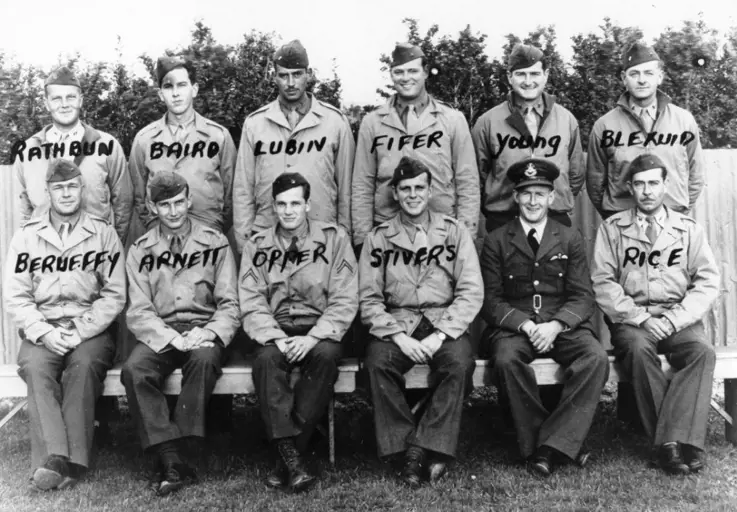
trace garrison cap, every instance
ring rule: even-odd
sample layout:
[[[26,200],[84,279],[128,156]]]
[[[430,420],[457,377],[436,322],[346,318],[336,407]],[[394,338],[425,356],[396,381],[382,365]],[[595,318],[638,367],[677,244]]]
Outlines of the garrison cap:
[[[46,183],[57,182],[62,182],[70,180],[78,176],[81,176],[81,172],[78,166],[74,162],[60,159],[51,161],[47,170],[46,179]]]
[[[407,156],[403,156],[394,171],[393,177],[390,183],[391,186],[397,186],[400,181],[414,178],[424,173],[428,173],[428,179],[431,180],[432,176],[430,169],[422,162],[416,159]]]
[[[168,56],[163,56],[158,58],[156,66],[156,75],[158,84],[160,87],[164,77],[171,71],[179,67],[185,67],[189,64],[188,60],[180,56],[176,56],[172,57]]]
[[[653,48],[642,42],[636,42],[630,46],[624,54],[622,58],[622,66],[624,71],[632,67],[646,62],[655,61],[659,61],[660,59],[658,55]]]
[[[309,198],[310,183],[304,178],[302,174],[296,172],[292,173],[283,173],[275,179],[272,185],[272,197],[274,198],[281,193],[293,188],[300,187],[304,187],[304,195],[305,199]]]
[[[309,62],[306,50],[298,38],[283,45],[275,52],[274,59],[275,64],[290,69],[309,68]]]
[[[391,67],[393,67],[401,65],[416,59],[425,57],[424,53],[420,47],[409,43],[397,43],[392,53]]]
[[[654,169],[663,169],[667,172],[667,168],[664,162],[657,156],[651,153],[643,153],[635,158],[630,165],[627,172],[627,179],[630,180],[635,174]]]
[[[533,66],[538,62],[541,62],[544,56],[543,52],[537,47],[520,43],[515,45],[509,57],[508,64],[508,70],[510,73],[516,70],[523,69]]]
[[[151,180],[149,186],[149,197],[153,203],[167,200],[172,198],[179,194],[187,188],[188,184],[185,178],[180,174],[170,171],[160,171],[155,174]]]
[[[78,79],[72,70],[66,66],[62,66],[52,71],[46,79],[44,83],[44,87],[51,85],[71,85],[79,87],[81,91],[81,85]]]
[[[529,158],[517,162],[510,166],[507,172],[508,179],[513,182],[515,191],[534,184],[554,188],[554,182],[560,174],[559,168],[552,162],[544,159],[534,158]]]

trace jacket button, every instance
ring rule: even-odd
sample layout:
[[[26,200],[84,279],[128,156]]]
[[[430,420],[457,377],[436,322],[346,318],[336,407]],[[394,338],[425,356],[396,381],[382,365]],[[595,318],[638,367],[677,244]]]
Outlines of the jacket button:
[[[534,282],[533,280],[533,285],[536,286],[540,285],[539,280],[535,280]]]
[[[537,262],[535,262],[534,265],[535,267],[539,267],[539,263]]]
[[[509,275],[509,279],[513,279],[513,275]]]
[[[563,277],[563,273],[559,273],[559,275],[558,273],[559,277]]]

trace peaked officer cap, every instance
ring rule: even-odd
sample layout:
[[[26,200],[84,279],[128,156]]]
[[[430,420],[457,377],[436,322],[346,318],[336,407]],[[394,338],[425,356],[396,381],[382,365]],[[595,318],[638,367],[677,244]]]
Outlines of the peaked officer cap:
[[[517,162],[510,166],[507,172],[508,179],[513,182],[515,190],[534,185],[540,185],[554,188],[554,182],[560,174],[559,168],[552,162],[548,160],[536,158],[529,158]]]

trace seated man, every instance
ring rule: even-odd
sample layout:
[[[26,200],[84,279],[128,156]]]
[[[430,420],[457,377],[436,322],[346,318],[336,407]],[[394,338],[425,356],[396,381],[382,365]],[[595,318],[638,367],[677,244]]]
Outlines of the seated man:
[[[657,462],[666,473],[684,474],[701,470],[706,460],[703,453],[716,357],[713,349],[706,337],[701,319],[718,296],[720,283],[717,266],[703,230],[694,220],[664,205],[669,170],[660,158],[652,154],[643,154],[632,160],[626,184],[635,201],[636,207],[612,215],[600,227],[596,239],[592,277],[597,303],[610,322],[611,340],[616,356],[631,379],[639,416],[645,431],[652,443]],[[669,383],[662,370],[658,354],[665,354],[675,373]]]
[[[194,472],[180,457],[182,437],[194,437],[198,443],[205,435],[206,407],[219,376],[227,347],[237,330],[239,313],[236,283],[236,265],[226,237],[218,231],[188,216],[193,201],[187,182],[181,175],[170,171],[160,171],[150,181],[148,206],[160,222],[131,246],[125,263],[129,282],[129,303],[126,316],[128,327],[138,341],[122,369],[121,380],[125,387],[131,414],[134,419],[143,449],[153,458],[159,472],[158,495],[167,495],[195,478]],[[162,389],[165,379],[178,367],[182,367],[182,386],[171,420],[167,401]]]
[[[19,373],[27,384],[33,468],[33,485],[42,490],[59,489],[74,485],[88,466],[94,431],[95,402],[102,392],[106,371],[112,366],[116,346],[106,329],[125,306],[125,273],[122,262],[122,247],[116,232],[108,222],[80,209],[84,188],[80,169],[72,161],[58,160],[50,163],[46,178],[47,198],[51,207],[47,213],[30,219],[13,237],[5,264],[4,293],[7,311],[19,327],[22,341],[18,357]]]
[[[401,479],[411,487],[418,487],[425,476],[433,483],[444,474],[447,461],[456,454],[464,398],[472,389],[472,378],[475,365],[470,342],[466,331],[481,307],[483,296],[477,255],[471,237],[463,224],[450,217],[429,211],[432,176],[428,167],[418,160],[403,156],[395,170],[391,183],[394,200],[399,203],[400,213],[373,229],[364,245],[359,266],[361,320],[368,326],[371,338],[368,344],[365,362],[369,377],[379,457],[405,453]],[[417,423],[403,394],[404,374],[416,364],[429,364],[434,387]]]
[[[343,229],[333,224],[307,219],[307,213],[310,209],[310,185],[300,173],[283,173],[275,179],[272,186],[273,207],[277,217],[277,225],[254,235],[246,242],[241,262],[239,289],[243,328],[247,335],[258,344],[253,370],[254,382],[267,435],[275,448],[276,469],[267,477],[267,485],[274,488],[287,486],[294,491],[306,490],[316,480],[304,466],[301,456],[317,424],[323,415],[332,396],[332,387],[337,379],[342,340],[358,310],[358,292],[357,265],[349,237]],[[290,385],[290,373],[295,366],[301,367],[301,378],[294,388]]]
[[[593,420],[602,389],[607,380],[609,369],[607,354],[595,336],[590,318],[595,309],[583,239],[578,231],[549,217],[549,209],[554,200],[554,183],[560,172],[554,163],[542,159],[530,158],[515,163],[507,170],[507,176],[514,186],[513,198],[519,207],[519,216],[486,236],[480,257],[486,293],[481,315],[489,325],[485,337],[491,357],[494,383],[508,398],[521,456],[529,460],[529,470],[544,476],[551,475],[557,457],[562,454],[584,466],[588,457],[581,449]],[[533,369],[528,365],[539,355],[550,357],[565,368],[562,396],[556,409],[548,412],[541,400]]]

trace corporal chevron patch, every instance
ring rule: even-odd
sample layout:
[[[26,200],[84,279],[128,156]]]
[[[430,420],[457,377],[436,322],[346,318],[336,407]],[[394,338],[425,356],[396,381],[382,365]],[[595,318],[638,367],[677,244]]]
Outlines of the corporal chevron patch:
[[[253,268],[249,268],[249,269],[243,276],[242,280],[245,282],[249,277],[252,278],[255,283],[259,283],[259,279]]]
[[[343,269],[348,269],[351,274],[355,273],[354,272],[354,269],[352,265],[345,259],[343,259],[337,269],[337,273],[341,273]]]

